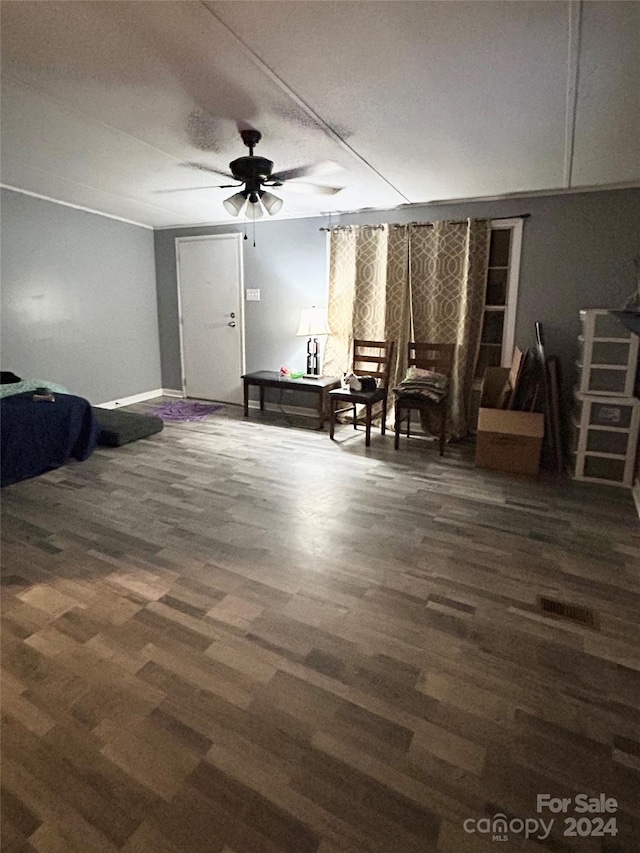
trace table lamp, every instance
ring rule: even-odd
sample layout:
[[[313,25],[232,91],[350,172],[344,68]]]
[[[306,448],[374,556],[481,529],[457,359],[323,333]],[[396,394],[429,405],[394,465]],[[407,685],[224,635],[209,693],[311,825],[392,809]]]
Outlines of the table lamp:
[[[297,336],[301,336],[308,337],[307,346],[307,363],[306,374],[309,376],[320,376],[320,367],[319,346],[317,337],[331,334],[327,322],[327,312],[326,308],[318,308],[314,307],[302,309]]]

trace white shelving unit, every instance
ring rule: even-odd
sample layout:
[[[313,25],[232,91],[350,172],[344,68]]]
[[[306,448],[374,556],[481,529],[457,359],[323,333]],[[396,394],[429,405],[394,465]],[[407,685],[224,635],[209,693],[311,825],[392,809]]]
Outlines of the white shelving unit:
[[[574,406],[572,414],[571,459],[572,475],[574,479],[632,487],[634,470],[640,423],[640,400],[634,397],[600,397],[583,394],[576,390],[574,394]]]
[[[577,363],[579,378],[575,391],[571,425],[571,449],[570,463],[574,479],[632,487],[640,424],[640,401],[633,396],[638,360],[638,336],[630,332],[606,309],[589,309],[580,311],[582,331],[578,341],[580,354]]]
[[[633,395],[638,359],[638,336],[630,332],[606,309],[590,309],[580,311],[582,333],[579,337],[579,358],[577,364],[579,375],[578,390],[582,393],[607,396],[627,397]]]

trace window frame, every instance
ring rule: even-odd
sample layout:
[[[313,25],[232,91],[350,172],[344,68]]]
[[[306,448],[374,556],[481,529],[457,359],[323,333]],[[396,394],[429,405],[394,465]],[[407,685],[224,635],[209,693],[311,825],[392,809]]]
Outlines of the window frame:
[[[490,231],[503,230],[511,230],[511,237],[509,247],[508,269],[504,307],[488,305],[485,298],[483,310],[483,320],[485,314],[492,311],[500,311],[503,315],[502,340],[501,344],[500,365],[504,367],[510,367],[512,360],[515,343],[515,329],[522,249],[523,219],[519,217],[505,219],[489,220]],[[487,276],[490,267],[487,259]],[[479,380],[483,377],[475,377]]]

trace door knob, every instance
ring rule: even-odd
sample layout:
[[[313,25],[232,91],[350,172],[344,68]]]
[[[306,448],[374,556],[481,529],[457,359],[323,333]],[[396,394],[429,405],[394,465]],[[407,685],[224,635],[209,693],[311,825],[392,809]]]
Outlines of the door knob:
[[[228,326],[233,328],[236,327],[236,323],[232,321],[228,323]]]

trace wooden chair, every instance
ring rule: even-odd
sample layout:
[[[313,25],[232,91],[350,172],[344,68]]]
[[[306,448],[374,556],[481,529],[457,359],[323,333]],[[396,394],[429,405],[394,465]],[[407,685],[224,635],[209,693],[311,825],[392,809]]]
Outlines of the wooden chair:
[[[365,428],[366,432],[365,445],[370,446],[372,407],[380,401],[382,406],[381,435],[385,434],[389,380],[395,352],[395,342],[391,341],[384,342],[363,340],[353,340],[353,372],[359,377],[370,376],[378,382],[378,387],[372,391],[355,391],[339,389],[329,391],[330,439],[334,439],[334,430],[336,418],[336,403],[346,403],[353,408],[354,428],[357,428],[356,419],[356,405],[364,405],[366,411]]]
[[[446,433],[448,402],[448,394],[441,401],[436,402],[421,396],[407,392],[395,391],[395,435],[394,448],[398,450],[403,410],[407,412],[407,423],[406,436],[410,438],[411,409],[415,409],[421,412],[430,411],[435,411],[439,413],[439,453],[443,456],[446,439]],[[408,342],[408,367],[414,366],[418,368],[432,370],[450,377],[452,371],[455,352],[455,344],[435,344],[416,342]]]

